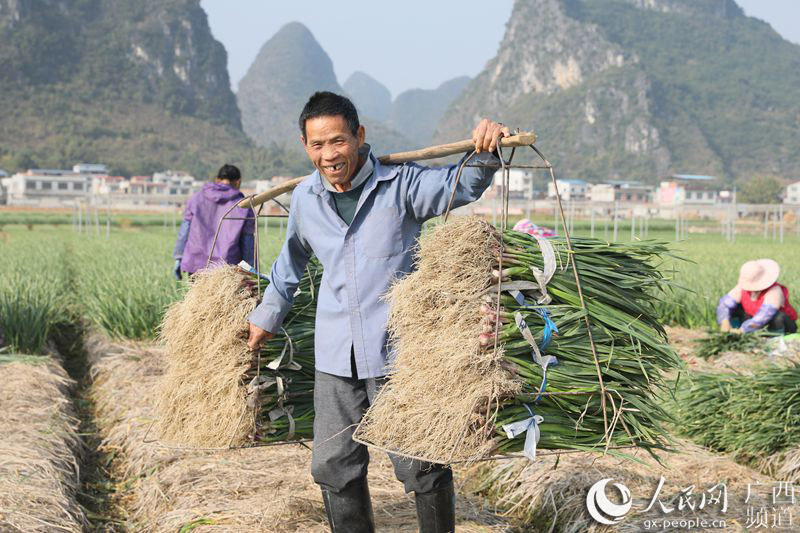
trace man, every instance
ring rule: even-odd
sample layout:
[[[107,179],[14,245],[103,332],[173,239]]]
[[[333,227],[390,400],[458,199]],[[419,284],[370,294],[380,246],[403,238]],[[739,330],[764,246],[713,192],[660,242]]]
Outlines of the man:
[[[188,200],[172,257],[176,260],[173,273],[180,280],[184,271],[190,275],[206,266],[210,254],[212,263],[238,264],[242,259],[254,265],[254,216],[251,209],[235,208],[229,213],[230,220],[224,221],[220,227],[219,222],[234,204],[239,202],[244,196],[239,190],[241,183],[241,174],[238,168],[227,163],[220,168],[214,181],[206,184]],[[215,241],[215,235],[219,225],[219,233]]]
[[[315,410],[312,476],[321,487],[328,519],[333,532],[361,533],[375,530],[367,484],[368,450],[351,439],[353,431],[385,379],[389,353],[386,328],[388,305],[381,297],[395,278],[412,270],[413,248],[424,221],[445,212],[455,182],[457,166],[433,169],[414,164],[383,166],[371,152],[353,104],[346,98],[329,92],[314,93],[300,114],[301,142],[317,170],[294,189],[285,243],[270,273],[270,283],[263,300],[250,316],[249,348],[254,349],[278,330],[291,305],[292,296],[312,252],[322,262],[324,273],[318,300],[315,336]],[[404,483],[406,492],[414,491],[420,530],[425,533],[453,531],[455,526],[452,472],[446,467],[391,456],[397,478]],[[456,188],[454,208],[478,199],[490,183],[495,169],[466,167]],[[484,118],[473,132],[478,163],[499,163],[493,153],[501,136],[510,134],[508,128]]]

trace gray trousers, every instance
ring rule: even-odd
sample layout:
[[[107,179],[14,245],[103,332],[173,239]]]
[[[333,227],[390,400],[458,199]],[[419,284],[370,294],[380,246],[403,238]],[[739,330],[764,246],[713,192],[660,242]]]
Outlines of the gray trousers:
[[[354,430],[386,378],[362,379],[342,377],[316,371],[315,376],[314,401],[315,413],[312,458],[312,475],[315,482],[328,490],[339,492],[355,481],[362,480],[367,476],[369,457],[367,447],[352,440]],[[397,479],[404,483],[405,492],[427,493],[449,485],[452,481],[452,470],[448,467],[399,457],[389,454]]]

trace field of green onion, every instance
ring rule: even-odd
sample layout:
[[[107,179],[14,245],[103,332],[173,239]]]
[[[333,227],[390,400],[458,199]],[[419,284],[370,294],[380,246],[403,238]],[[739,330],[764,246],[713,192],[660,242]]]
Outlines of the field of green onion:
[[[69,225],[35,225],[7,224],[0,229],[0,331],[13,352],[40,353],[54,329],[62,322],[79,322],[99,328],[114,338],[146,339],[155,337],[163,312],[170,303],[181,296],[182,286],[171,274],[173,262],[171,255],[175,234],[171,226],[111,227],[107,235],[105,229],[78,233]],[[713,326],[717,299],[735,284],[739,267],[745,260],[765,257],[774,258],[782,267],[781,282],[800,298],[800,237],[788,234],[782,244],[758,235],[739,235],[735,244],[725,241],[718,233],[690,234],[686,241],[674,242],[674,230],[652,225],[647,238],[669,242],[673,256],[664,257],[660,266],[674,286],[669,294],[660,296],[660,314],[663,324],[697,328]],[[276,219],[266,231],[261,227],[261,268],[266,271],[279,250],[283,235]],[[618,240],[630,240],[630,230],[621,225]],[[576,235],[588,236],[588,228],[577,226]],[[597,237],[604,238],[600,228]]]

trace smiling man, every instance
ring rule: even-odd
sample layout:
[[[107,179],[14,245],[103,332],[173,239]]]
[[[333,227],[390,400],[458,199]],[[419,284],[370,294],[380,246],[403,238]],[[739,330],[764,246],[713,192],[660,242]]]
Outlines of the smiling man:
[[[362,533],[374,531],[372,510],[366,478],[369,458],[366,447],[351,440],[353,431],[385,380],[391,349],[386,328],[388,305],[381,297],[395,278],[408,273],[413,269],[413,247],[426,220],[444,213],[455,186],[454,208],[478,199],[491,182],[495,169],[466,167],[456,186],[457,167],[428,168],[415,164],[383,166],[371,152],[354,106],[347,98],[328,92],[314,93],[300,114],[301,142],[317,170],[293,191],[286,240],[273,267],[263,301],[250,316],[249,348],[255,349],[281,327],[310,256],[316,255],[324,269],[317,307],[315,337],[314,443],[312,457],[312,477],[320,485],[332,532]],[[419,529],[424,533],[454,532],[454,489],[450,468],[391,456],[397,478],[404,483],[406,492],[415,492]],[[473,131],[477,164],[499,163],[493,153],[501,136],[510,134],[505,126],[484,118]]]

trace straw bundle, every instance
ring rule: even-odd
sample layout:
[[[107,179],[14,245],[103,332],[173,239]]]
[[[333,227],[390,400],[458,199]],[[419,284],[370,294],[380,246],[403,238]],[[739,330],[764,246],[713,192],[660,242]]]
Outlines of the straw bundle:
[[[167,368],[158,393],[157,411],[159,415],[157,427],[161,440],[199,446],[224,446],[232,442],[244,442],[254,431],[252,417],[248,416],[246,392],[241,379],[249,367],[253,358],[246,345],[247,326],[245,317],[256,307],[256,301],[242,284],[243,278],[236,267],[227,266],[196,273],[191,287],[182,300],[172,305],[165,314],[161,332],[167,355]]]
[[[257,304],[257,299],[245,281],[256,282],[255,277],[231,266],[202,271],[196,274],[184,298],[170,307],[165,316],[161,333],[166,349],[167,369],[160,383],[156,408],[159,416],[156,427],[159,439],[166,442],[199,447],[239,446],[252,441],[273,442],[311,437],[313,420],[313,379],[314,373],[313,329],[317,291],[321,277],[321,268],[313,261],[298,288],[292,310],[287,317],[281,332],[265,343],[258,354],[250,353],[246,343],[248,328],[247,317]],[[260,280],[262,287],[267,285],[265,280]]]
[[[47,532],[58,531],[79,533],[88,524],[83,510],[75,499],[79,484],[77,456],[80,452],[82,444],[77,434],[78,422],[74,415],[67,391],[73,384],[62,368],[48,357],[36,356],[19,357],[5,355],[0,357],[0,373],[4,377],[0,382],[0,434],[0,531]]]
[[[574,252],[586,300],[586,312],[582,309],[573,272],[567,268],[569,257],[565,241],[552,240],[557,269],[543,291],[543,273],[551,269],[534,237],[511,231],[502,234],[480,219],[465,218],[437,227],[420,241],[416,272],[395,283],[388,296],[392,306],[388,326],[397,352],[390,378],[355,434],[358,439],[402,454],[440,462],[472,460],[489,454],[522,451],[527,432],[510,439],[501,426],[541,415],[539,449],[602,449],[626,446],[661,447],[667,441],[661,423],[670,417],[654,400],[654,390],[664,387],[661,371],[679,367],[681,362],[665,342],[665,333],[657,321],[650,295],[661,287],[662,279],[652,262],[667,249],[655,243],[611,244],[588,239],[573,239]],[[541,352],[549,318],[559,330],[541,357],[556,356],[558,364],[547,368],[545,388],[543,367],[532,359],[533,348],[516,323],[516,312],[527,323]],[[521,288],[526,300],[521,304],[504,289]],[[497,278],[502,277],[504,291],[498,297]],[[496,348],[490,331],[499,332]],[[588,313],[592,339],[584,320]]]

